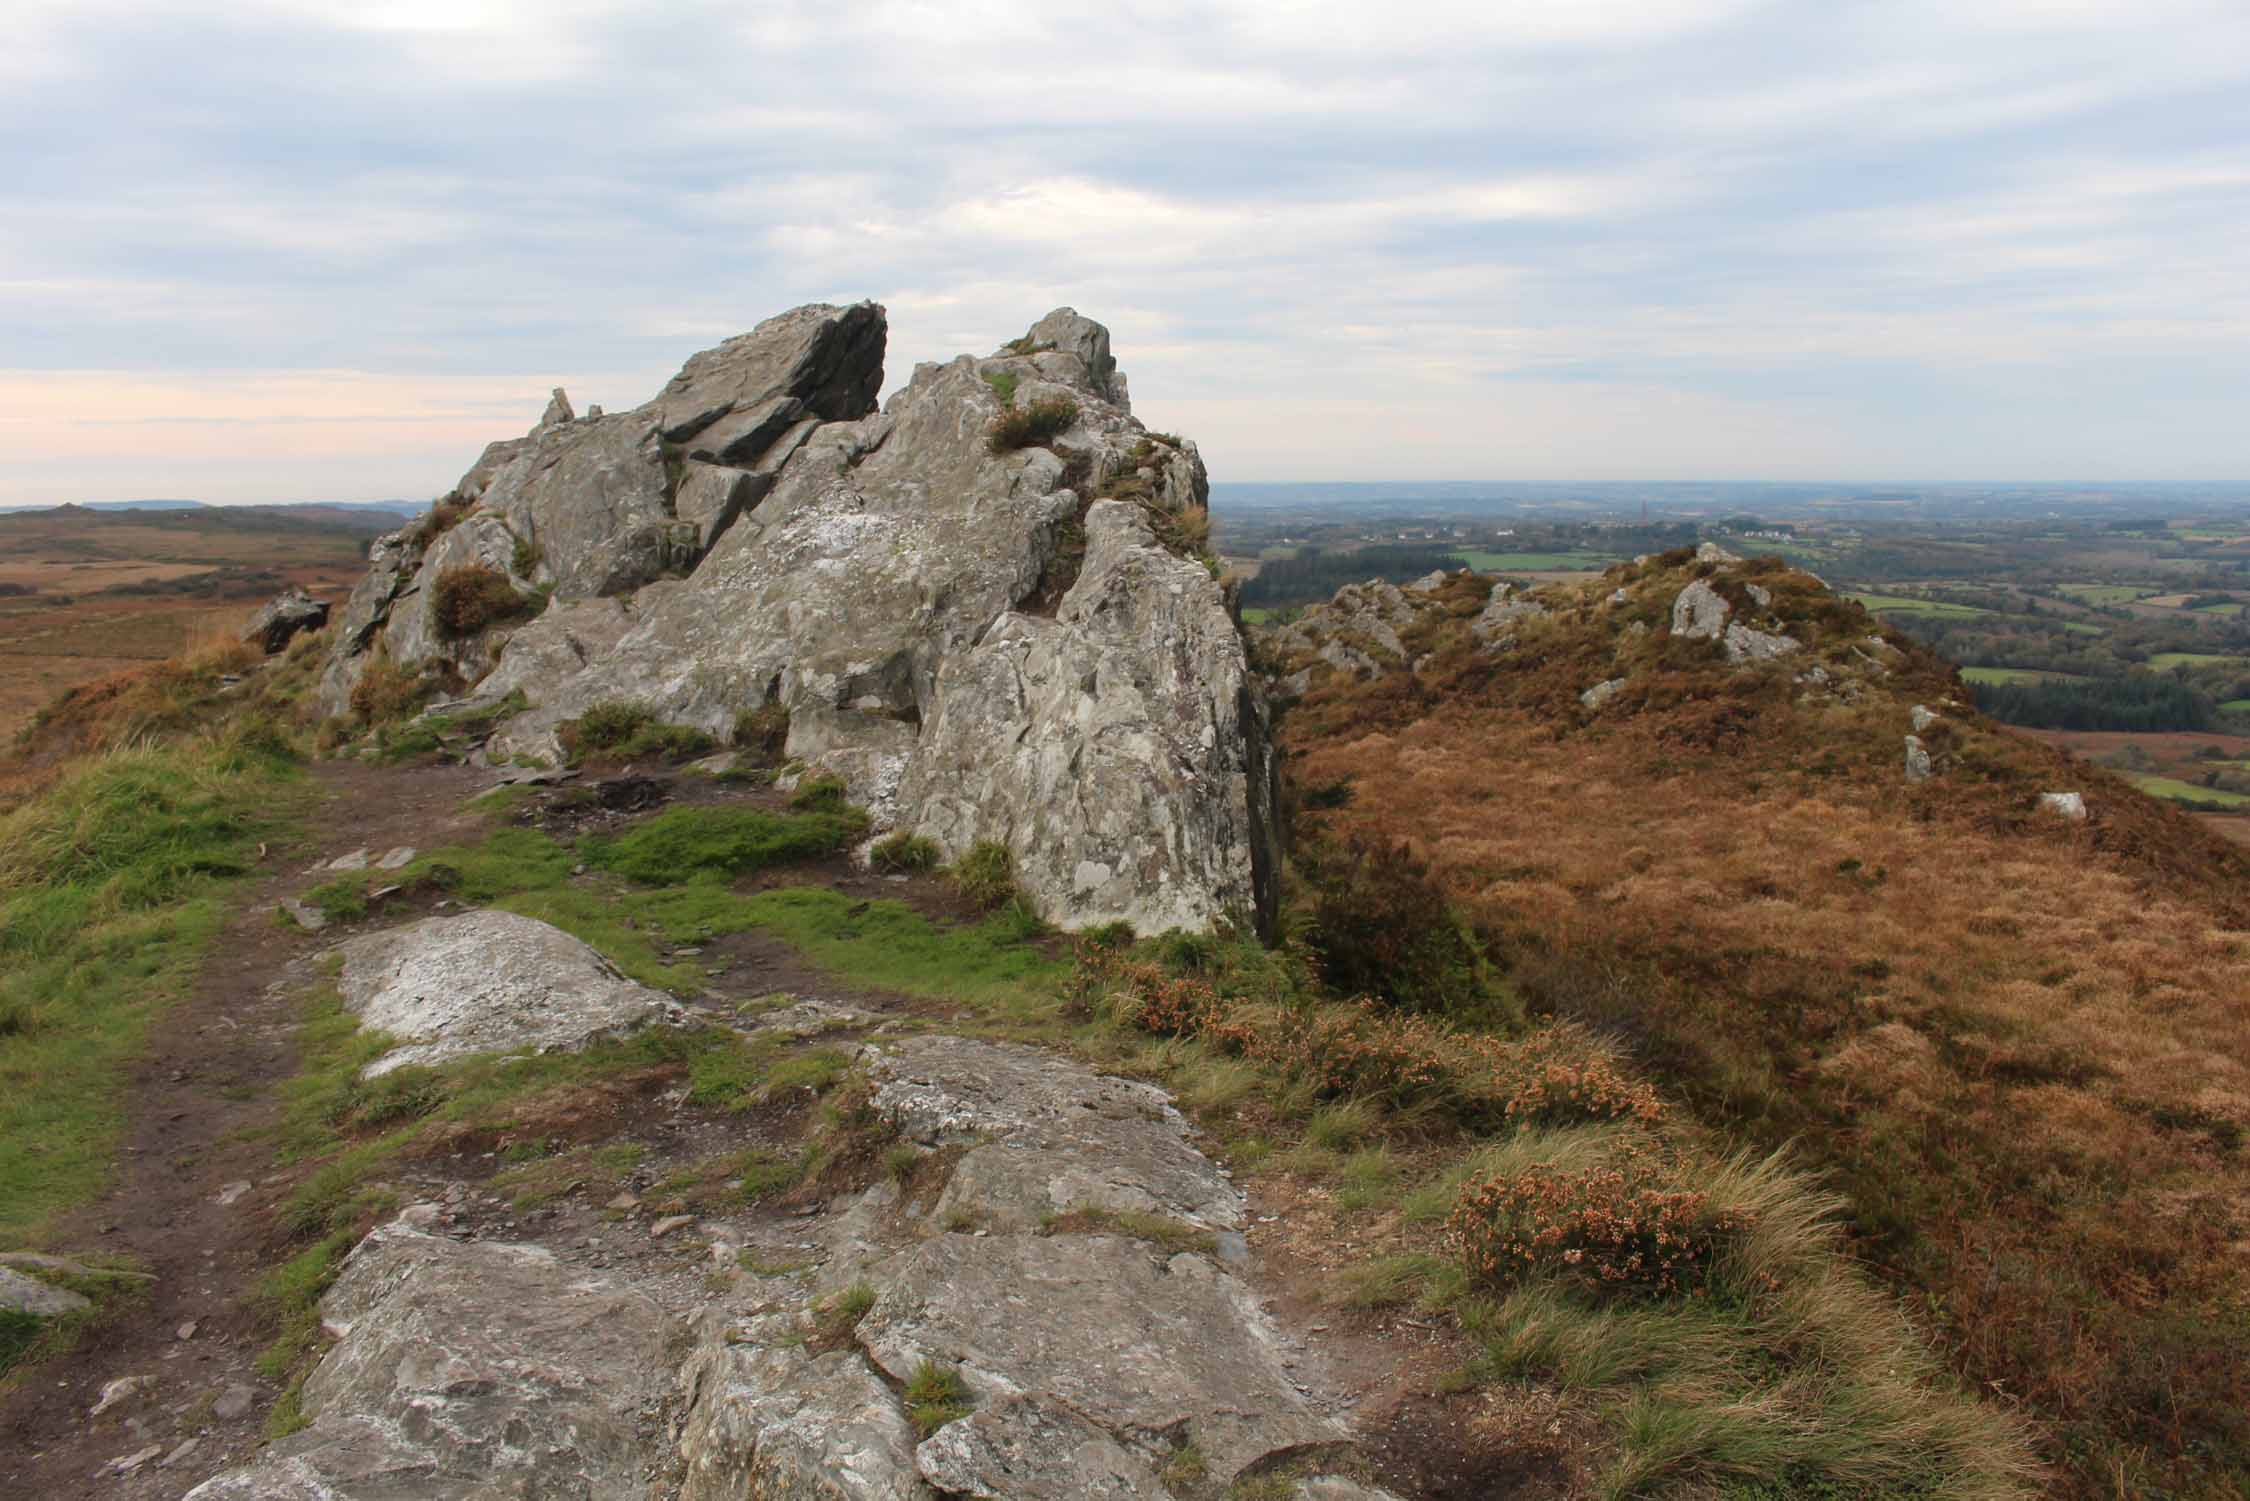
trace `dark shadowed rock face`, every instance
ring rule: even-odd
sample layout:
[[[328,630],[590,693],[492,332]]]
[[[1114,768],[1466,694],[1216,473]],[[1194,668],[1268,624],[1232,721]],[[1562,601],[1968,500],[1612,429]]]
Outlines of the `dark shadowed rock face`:
[[[269,656],[282,651],[300,632],[321,629],[327,622],[331,608],[327,602],[314,600],[301,588],[291,588],[278,595],[259,609],[243,630],[242,640],[259,645]]]
[[[1155,438],[1133,418],[1106,328],[1064,308],[992,356],[921,365],[880,413],[874,410],[885,337],[881,308],[802,307],[691,359],[655,399],[628,415],[573,419],[560,401],[528,436],[489,448],[459,487],[476,509],[436,539],[386,538],[347,610],[323,694],[337,713],[371,653],[447,675],[481,705],[520,691],[531,704],[493,737],[494,756],[558,757],[557,727],[599,703],[629,701],[728,741],[743,713],[775,703],[789,712],[788,757],[843,778],[882,830],[918,831],[952,857],[982,839],[1011,848],[1021,884],[1052,920],[1071,928],[1122,919],[1145,931],[1261,923],[1272,911],[1274,775],[1261,697],[1224,598],[1205,566],[1166,547],[1150,523],[1204,507],[1209,483],[1194,444]],[[474,565],[553,596],[544,613],[465,636],[446,634],[434,605],[440,576]],[[1004,411],[1066,402],[1074,415],[1042,443],[996,452],[990,434]]]

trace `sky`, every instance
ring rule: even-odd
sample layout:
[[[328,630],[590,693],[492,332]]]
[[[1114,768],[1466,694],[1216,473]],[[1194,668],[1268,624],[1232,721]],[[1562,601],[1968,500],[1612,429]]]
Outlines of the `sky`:
[[[445,491],[487,440],[528,429],[554,385],[615,410],[645,401],[687,355],[799,302],[877,299],[890,310],[890,386],[923,360],[989,351],[1059,304],[1106,322],[1144,421],[1198,439],[1215,480],[2250,480],[2250,5],[2241,0],[1483,0],[1479,3],[863,3],[585,4],[575,0],[11,0],[0,104],[0,504],[169,496],[224,502],[422,498]]]

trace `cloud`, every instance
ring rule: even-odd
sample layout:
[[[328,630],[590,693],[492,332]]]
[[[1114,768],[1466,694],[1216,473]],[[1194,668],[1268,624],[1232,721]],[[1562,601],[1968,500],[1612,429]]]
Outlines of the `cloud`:
[[[197,483],[210,499],[434,494],[491,438],[526,426],[555,382],[614,407],[642,400],[687,353],[795,302],[873,296],[891,307],[893,385],[919,360],[992,347],[1063,302],[1107,321],[1151,419],[1198,436],[1221,478],[1781,474],[2250,475],[2250,451],[2211,392],[2241,377],[2250,299],[2236,266],[2250,223],[2250,15],[2233,0],[2005,0],[1838,6],[1822,0],[1436,0],[1407,12],[1306,3],[688,3],[631,7],[574,0],[19,0],[0,86],[12,171],[0,184],[0,386],[21,408],[0,458],[0,501]]]

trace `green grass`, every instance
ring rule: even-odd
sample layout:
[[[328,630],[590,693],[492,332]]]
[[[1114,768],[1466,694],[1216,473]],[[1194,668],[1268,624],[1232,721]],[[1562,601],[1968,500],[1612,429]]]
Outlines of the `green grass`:
[[[2244,698],[2224,701],[2217,706],[2224,712],[2233,713],[2250,713],[2250,698]]]
[[[2046,681],[2060,681],[2083,680],[2079,675],[2049,671],[2000,667],[1965,667],[1960,670],[1965,681],[1978,684],[2001,684]]]
[[[2081,603],[2096,606],[2116,606],[2152,596],[2160,591],[2150,587],[2110,584],[2072,583],[2057,585],[2054,592]]]
[[[1619,560],[1613,556],[1600,556],[1575,553],[1537,552],[1498,552],[1478,550],[1463,550],[1458,554],[1470,568],[1479,572],[1598,571]]]
[[[2177,667],[2200,667],[2218,664],[2240,664],[2250,659],[2235,655],[2175,651],[2152,654],[2146,663],[2151,669],[2168,670]]]
[[[96,1195],[108,1181],[125,1114],[125,1067],[138,1053],[151,1021],[184,994],[225,922],[228,889],[255,868],[258,843],[282,834],[299,803],[295,768],[269,750],[238,740],[110,754],[78,765],[48,792],[0,821],[0,1245],[35,1242],[51,1217]]]
[[[968,1388],[955,1370],[924,1359],[905,1386],[903,1396],[919,1436],[925,1439],[947,1424],[969,1414],[972,1405]]]
[[[615,836],[585,839],[580,847],[585,862],[647,884],[729,878],[766,867],[820,858],[839,851],[864,831],[866,820],[854,810],[777,813],[735,808],[674,807]]]
[[[1940,618],[1968,618],[1997,613],[1983,608],[1896,595],[1864,592],[1855,592],[1846,595],[1871,611],[1878,613],[1922,615]]]
[[[2250,807],[2250,795],[2202,786],[2170,777],[2127,773],[2128,779],[2141,791],[2150,795],[2174,801],[2202,803],[2231,808]]]

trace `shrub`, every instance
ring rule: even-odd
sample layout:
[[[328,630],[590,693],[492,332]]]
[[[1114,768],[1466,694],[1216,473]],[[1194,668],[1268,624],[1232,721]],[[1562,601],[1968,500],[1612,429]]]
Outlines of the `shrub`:
[[[433,502],[430,508],[409,528],[406,539],[410,547],[423,549],[450,530],[475,509],[475,502],[461,498],[456,494],[449,494]]]
[[[903,1394],[919,1436],[926,1439],[939,1428],[968,1414],[972,1410],[969,1389],[955,1370],[924,1359],[904,1388]]]
[[[940,852],[933,841],[905,830],[900,830],[875,844],[870,852],[872,861],[877,868],[897,872],[926,872],[935,868],[940,861]]]
[[[789,801],[791,808],[803,811],[835,811],[848,807],[848,788],[841,779],[831,775],[821,775],[805,778],[791,794]]]
[[[1014,878],[1012,854],[1006,846],[990,840],[981,840],[972,844],[946,872],[948,880],[963,897],[980,908],[995,908],[1016,898],[1019,892]]]
[[[413,712],[436,687],[433,682],[396,664],[386,652],[379,651],[370,657],[351,691],[350,706],[362,725],[373,726],[399,719]]]
[[[592,705],[577,719],[558,724],[556,733],[573,766],[588,758],[617,759],[652,756],[675,760],[706,753],[715,743],[709,735],[695,727],[660,722],[648,706],[613,701]]]
[[[1048,398],[1005,410],[994,421],[988,430],[988,447],[993,454],[1004,454],[1028,447],[1042,446],[1068,429],[1078,418],[1079,408],[1076,402],[1067,398]]]
[[[1700,1291],[1717,1256],[1746,1224],[1732,1212],[1713,1210],[1706,1195],[1664,1185],[1645,1158],[1633,1157],[1622,1166],[1599,1166],[1575,1170],[1540,1164],[1516,1173],[1473,1178],[1463,1187],[1447,1229],[1472,1277],[1501,1287],[1537,1276],[1549,1276],[1600,1292],[1668,1295]]]
[[[1005,371],[986,372],[982,378],[994,392],[1004,407],[1012,405],[1020,379],[1016,373]]]
[[[1341,990],[1370,992],[1411,1010],[1473,1015],[1489,1011],[1492,1001],[1482,951],[1452,909],[1429,869],[1404,843],[1355,843],[1344,853],[1306,862],[1317,888],[1312,942],[1332,982]]]
[[[736,749],[756,756],[765,763],[778,762],[784,753],[790,722],[790,715],[786,705],[770,700],[756,708],[743,711],[737,715],[733,725],[732,744]]]
[[[535,608],[536,599],[519,591],[504,572],[481,563],[465,563],[442,570],[434,586],[433,606],[441,632],[454,639],[472,635],[494,624],[522,616]]]

